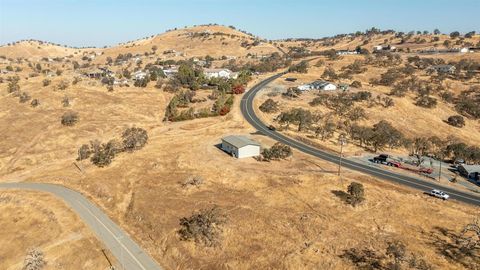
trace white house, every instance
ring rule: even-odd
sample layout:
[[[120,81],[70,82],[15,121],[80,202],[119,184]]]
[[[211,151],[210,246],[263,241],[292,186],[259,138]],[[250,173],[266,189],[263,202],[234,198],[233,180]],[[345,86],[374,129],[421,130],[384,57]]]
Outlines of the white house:
[[[167,68],[166,67],[162,67],[164,68],[162,69],[164,73],[167,77],[170,77],[176,74],[177,72],[178,74],[178,67],[176,66],[171,66]]]
[[[258,156],[260,155],[260,144],[244,136],[231,135],[223,138],[222,139],[221,149],[226,152],[237,158],[242,158]]]
[[[231,79],[229,78],[235,79],[238,77],[238,73],[236,72],[232,72],[231,70],[227,69],[204,69],[204,73],[207,78],[222,78]]]
[[[123,86],[129,85],[128,84],[128,80],[124,78],[121,79],[115,78],[113,82],[114,85]]]
[[[373,51],[375,52],[382,51],[395,51],[396,49],[396,47],[395,46],[387,45],[377,45],[373,47]]]
[[[328,82],[322,81],[316,81],[312,83],[311,84],[313,89],[319,90],[332,91],[336,90],[337,89],[336,85]]]
[[[308,91],[312,89],[311,85],[309,84],[304,84],[297,87],[297,89],[299,89],[301,91]]]
[[[340,50],[336,51],[336,54],[339,55],[354,55],[358,54],[358,51],[354,50],[353,51],[347,50]]]
[[[134,80],[143,80],[148,74],[146,72],[142,71],[138,71],[134,73],[133,72],[132,76]]]

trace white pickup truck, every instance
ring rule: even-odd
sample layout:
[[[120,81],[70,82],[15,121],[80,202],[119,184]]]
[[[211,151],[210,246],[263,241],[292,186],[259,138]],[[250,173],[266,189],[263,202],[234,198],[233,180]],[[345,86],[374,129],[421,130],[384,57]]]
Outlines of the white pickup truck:
[[[450,196],[444,192],[439,190],[434,189],[428,192],[425,193],[427,194],[434,197],[440,198],[444,200],[450,199],[449,198]]]

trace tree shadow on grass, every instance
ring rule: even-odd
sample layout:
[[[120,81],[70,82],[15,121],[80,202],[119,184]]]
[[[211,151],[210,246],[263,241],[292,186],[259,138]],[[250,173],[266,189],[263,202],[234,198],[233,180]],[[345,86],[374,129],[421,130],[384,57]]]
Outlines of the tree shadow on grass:
[[[466,248],[462,243],[463,238],[462,238],[461,234],[449,229],[440,227],[434,227],[431,238],[431,244],[436,248],[437,252],[451,261],[460,264],[467,269],[479,269],[480,263],[480,252],[479,248]]]
[[[349,204],[349,200],[350,196],[347,192],[339,190],[332,190],[331,192],[342,201],[347,204]]]

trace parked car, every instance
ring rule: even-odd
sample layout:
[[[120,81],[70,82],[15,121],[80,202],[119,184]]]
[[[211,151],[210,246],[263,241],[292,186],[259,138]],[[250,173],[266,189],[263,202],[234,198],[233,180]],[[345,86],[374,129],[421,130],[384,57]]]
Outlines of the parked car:
[[[449,199],[449,195],[444,192],[439,190],[434,189],[428,192],[425,192],[429,195],[435,197],[440,198],[444,200],[445,200]]]

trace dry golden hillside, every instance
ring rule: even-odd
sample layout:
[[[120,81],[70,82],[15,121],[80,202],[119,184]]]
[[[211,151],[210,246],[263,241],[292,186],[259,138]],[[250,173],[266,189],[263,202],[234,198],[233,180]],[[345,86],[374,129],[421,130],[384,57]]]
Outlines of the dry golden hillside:
[[[275,44],[287,51],[293,47],[302,47],[312,51],[318,51],[331,49],[342,50],[353,50],[359,46],[372,51],[373,46],[380,45],[389,45],[394,46],[399,49],[405,50],[409,49],[413,51],[423,50],[436,48],[437,49],[446,49],[444,42],[448,40],[451,48],[472,47],[477,46],[480,41],[480,35],[474,35],[470,38],[462,38],[460,45],[455,43],[461,39],[451,39],[449,35],[443,34],[436,35],[430,34],[416,34],[402,42],[402,38],[398,37],[394,34],[375,34],[368,36],[364,35],[358,36],[350,36],[305,40],[276,41]]]
[[[196,57],[204,57],[208,55],[215,58],[221,58],[222,56],[239,58],[244,57],[248,54],[257,55],[268,55],[275,52],[279,52],[277,48],[269,43],[261,42],[253,46],[256,39],[254,37],[228,27],[211,25],[209,26],[199,26],[182,29],[174,30],[152,37],[136,41],[132,41],[121,45],[105,49],[103,56],[98,58],[98,61],[102,61],[107,57],[115,58],[118,54],[124,54],[128,53],[137,54],[151,53],[154,45],[156,48],[154,57],[180,59]]]
[[[21,58],[38,59],[46,57],[48,58],[63,57],[76,54],[80,54],[86,51],[91,51],[96,49],[80,49],[70,48],[43,42],[35,41],[23,41],[10,45],[0,46],[0,56],[4,56],[8,58]]]

